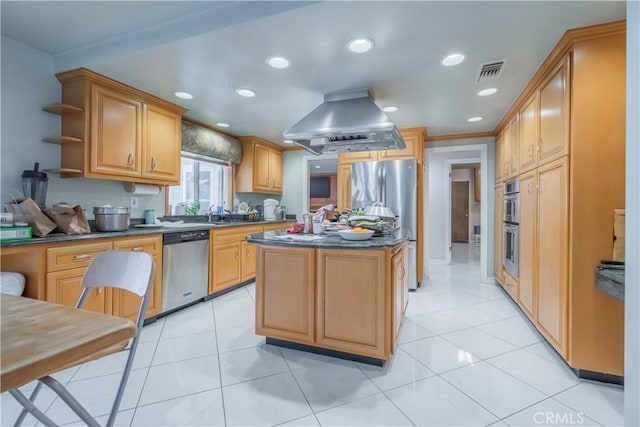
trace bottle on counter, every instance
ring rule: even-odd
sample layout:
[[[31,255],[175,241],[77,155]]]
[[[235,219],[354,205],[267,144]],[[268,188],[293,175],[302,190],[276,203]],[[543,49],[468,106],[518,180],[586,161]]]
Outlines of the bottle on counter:
[[[303,232],[306,234],[311,234],[313,231],[312,215],[309,213],[304,213],[303,216],[303,221],[304,227]]]

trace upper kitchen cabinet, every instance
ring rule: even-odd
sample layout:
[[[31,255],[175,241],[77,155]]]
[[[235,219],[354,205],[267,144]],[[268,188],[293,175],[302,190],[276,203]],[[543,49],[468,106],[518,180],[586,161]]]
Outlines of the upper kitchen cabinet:
[[[496,183],[500,183],[503,181],[505,174],[505,166],[503,153],[504,137],[504,130],[497,135],[495,142],[495,177]]]
[[[519,133],[519,165],[520,173],[524,173],[536,167],[537,163],[538,129],[537,131],[538,113],[538,97],[537,92],[526,100],[520,110]]]
[[[166,185],[179,183],[180,175],[181,119],[185,109],[86,69],[81,68],[55,75],[62,84],[62,104],[46,107],[46,111],[62,115],[62,136],[43,140],[61,144],[61,176],[81,176],[92,178],[127,181]]]
[[[400,132],[406,144],[406,148],[399,150],[390,150],[368,151],[348,153],[339,153],[339,163],[350,163],[364,161],[380,161],[406,159],[416,159],[421,163],[423,159],[424,143],[426,136],[426,128],[409,128],[407,129],[401,129]]]
[[[282,194],[283,175],[282,170],[282,150],[277,146],[267,141],[254,136],[240,137],[243,152],[242,161],[236,170],[236,186],[235,191],[240,192],[250,192],[274,194]]]
[[[569,73],[569,55],[561,61],[542,84],[539,90],[539,110],[538,115],[539,123],[538,163],[543,164],[568,154],[569,126],[569,91],[567,85],[567,77]]]

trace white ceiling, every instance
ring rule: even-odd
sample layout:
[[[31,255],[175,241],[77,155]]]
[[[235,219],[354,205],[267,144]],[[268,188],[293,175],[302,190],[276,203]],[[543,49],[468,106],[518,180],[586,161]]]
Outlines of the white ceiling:
[[[186,117],[214,126],[219,121],[232,125],[223,131],[237,135],[254,134],[281,144],[282,132],[322,102],[324,93],[356,88],[371,88],[379,106],[396,105],[401,109],[389,115],[398,127],[427,126],[429,135],[492,131],[558,40],[567,29],[626,18],[624,1],[531,1],[407,1],[256,2],[206,1],[183,2],[165,1],[115,2],[93,1],[1,1],[2,35],[52,55],[55,73],[83,66],[186,107]],[[494,82],[479,84],[474,81],[482,63],[506,59],[501,77]],[[346,42],[357,35],[373,38],[376,48],[365,54],[352,54],[345,49]],[[442,67],[439,59],[452,52],[465,52],[467,60],[457,67]],[[286,70],[274,70],[264,63],[268,56],[285,56],[293,62]],[[258,92],[255,98],[241,98],[234,91],[245,86]],[[480,89],[497,86],[499,93],[482,98],[475,95]],[[174,90],[192,92],[194,100],[184,101],[173,97]],[[484,116],[483,122],[467,123],[467,117]]]

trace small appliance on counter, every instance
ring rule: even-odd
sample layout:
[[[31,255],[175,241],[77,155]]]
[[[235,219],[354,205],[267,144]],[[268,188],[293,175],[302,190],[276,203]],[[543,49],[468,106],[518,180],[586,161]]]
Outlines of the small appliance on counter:
[[[265,199],[263,202],[264,220],[267,221],[275,221],[276,219],[276,214],[275,210],[279,203],[277,200],[273,199]]]
[[[40,208],[44,208],[46,203],[46,195],[48,183],[48,178],[46,173],[39,171],[39,163],[35,162],[33,170],[24,170],[22,174],[22,184],[24,196],[32,199]]]
[[[105,232],[110,231],[124,231],[129,228],[130,220],[130,207],[117,207],[105,206],[103,207],[94,207],[93,211],[96,223],[96,230]]]

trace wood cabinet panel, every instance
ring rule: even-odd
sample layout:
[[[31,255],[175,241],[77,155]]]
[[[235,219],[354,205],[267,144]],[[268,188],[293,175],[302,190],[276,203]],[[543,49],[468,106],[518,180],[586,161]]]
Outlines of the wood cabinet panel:
[[[521,176],[520,181],[520,211],[519,234],[519,299],[520,305],[528,316],[535,321],[536,306],[537,299],[535,285],[537,280],[535,276],[535,267],[537,263],[536,251],[537,229],[537,175],[535,170]]]
[[[339,159],[339,163],[350,163],[362,161],[374,161],[378,160],[378,156],[376,151],[360,151],[362,152],[339,153],[338,157]]]
[[[142,110],[142,102],[108,88],[93,84],[91,88],[91,154],[90,172],[102,174],[135,177],[141,175]]]
[[[495,144],[495,177],[496,183],[502,182],[504,178],[505,170],[504,164],[503,149],[503,138],[504,132],[502,132],[496,137]]]
[[[179,183],[180,179],[181,152],[181,115],[152,105],[145,105],[144,111],[145,115],[144,128],[144,142],[142,146],[142,174],[148,178],[156,178],[163,181]]]
[[[374,357],[385,358],[386,345],[385,340],[385,252],[381,250],[353,251],[343,250],[317,250],[317,290],[316,341],[320,346]]]
[[[242,258],[241,261],[241,279],[243,282],[251,279],[255,277],[256,273],[256,246],[252,244],[242,240],[241,245]]]
[[[521,173],[529,171],[537,166],[537,159],[536,148],[538,144],[538,129],[537,125],[538,119],[538,98],[536,94],[528,99],[520,110],[519,135],[519,167]]]
[[[564,155],[568,154],[569,122],[569,90],[567,84],[567,78],[569,70],[569,60],[567,56],[566,60],[562,61],[542,85],[539,92],[539,160],[539,164],[543,164]]]
[[[505,290],[509,293],[511,297],[514,301],[518,301],[519,295],[519,283],[517,279],[512,276],[505,270],[503,273],[503,282],[504,280],[503,286]]]
[[[511,178],[516,177],[519,173],[519,144],[520,146],[519,137],[519,127],[520,117],[517,112],[510,122],[510,132],[509,147],[507,148],[508,154],[506,157],[507,161],[507,175]]]
[[[264,224],[263,226],[263,230],[264,232],[285,229],[289,227],[293,221],[290,221],[286,222],[281,222],[270,224]],[[250,233],[246,233],[249,234],[254,234],[254,231]],[[260,231],[255,232],[255,233],[259,233]]]
[[[398,343],[404,317],[405,308],[408,301],[408,287],[406,275],[407,271],[406,244],[400,250],[393,254],[391,261],[391,270],[392,284],[394,288],[393,299],[393,342],[391,347],[392,351]]]
[[[82,291],[81,281],[87,268],[82,267],[61,271],[56,271],[47,274],[47,279],[46,300],[49,302],[75,307]],[[112,314],[112,296],[111,289],[101,288],[96,288],[91,290],[84,304],[83,309],[105,314]]]
[[[499,283],[503,284],[503,208],[504,210],[503,201],[503,187],[501,183],[495,187],[494,210],[494,277]]]
[[[259,246],[258,271],[256,281],[256,333],[270,337],[309,343],[314,343],[314,319],[315,313],[314,304],[315,262],[313,249],[299,248],[284,248]]]
[[[270,187],[270,191],[277,193],[282,193],[283,187],[283,176],[282,153],[275,150],[271,150],[269,154],[269,171]]]
[[[268,192],[270,189],[270,176],[269,172],[270,162],[270,150],[266,147],[255,143],[253,150],[254,150],[254,160],[253,165],[254,169],[253,186],[253,191],[261,191]]]
[[[416,128],[414,129],[402,129],[400,132],[406,144],[406,148],[401,150],[383,150],[378,152],[378,160],[388,160],[411,159],[416,159],[420,161],[422,160],[422,152],[424,149],[424,143],[425,133],[423,128]]]
[[[351,163],[347,163],[343,164],[339,164],[337,174],[337,206],[338,210],[343,210],[351,207]]]
[[[567,300],[568,228],[568,161],[566,157],[538,168],[538,237],[537,256],[538,260],[536,273],[538,280],[537,284],[538,304],[537,321],[551,342],[561,354],[565,355]]]
[[[240,241],[235,243],[229,243],[214,245],[211,248],[211,269],[213,278],[209,285],[209,292],[212,293],[228,288],[241,282],[241,258],[240,260],[241,245]]]

